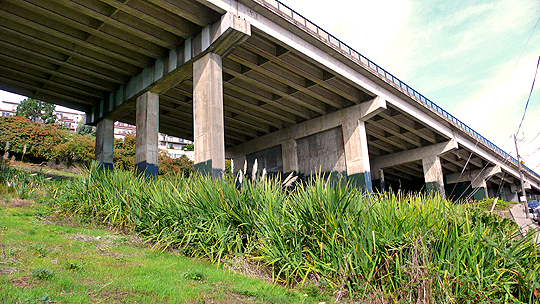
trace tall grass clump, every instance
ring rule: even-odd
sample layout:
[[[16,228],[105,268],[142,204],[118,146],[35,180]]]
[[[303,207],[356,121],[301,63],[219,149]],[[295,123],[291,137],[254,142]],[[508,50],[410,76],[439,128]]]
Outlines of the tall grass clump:
[[[38,199],[50,195],[54,196],[56,192],[56,182],[40,173],[31,173],[10,167],[4,160],[0,160],[0,194],[1,194],[7,197],[12,197],[20,199]]]
[[[151,185],[151,183],[146,181],[143,177],[135,175],[131,171],[117,170],[110,172],[102,169],[97,163],[93,163],[88,169],[84,177],[65,182],[56,200],[59,205],[65,212],[91,220],[96,220],[123,229],[129,229],[134,227],[134,218],[132,208],[139,208],[138,205],[149,200],[149,191],[146,184]]]
[[[64,210],[120,227],[133,229],[148,239],[155,248],[176,248],[186,255],[206,258],[217,263],[239,256],[264,264],[276,282],[290,286],[310,285],[321,292],[334,292],[337,299],[346,298],[362,302],[386,302],[529,303],[537,301],[540,288],[537,275],[540,261],[533,233],[522,237],[514,223],[467,205],[455,205],[438,196],[395,194],[391,193],[368,195],[349,184],[333,183],[318,177],[289,189],[276,178],[262,178],[255,174],[239,187],[233,177],[214,180],[196,175],[188,177],[175,176],[154,181],[148,181],[124,171],[104,172],[92,167],[84,179],[70,182],[57,199]]]

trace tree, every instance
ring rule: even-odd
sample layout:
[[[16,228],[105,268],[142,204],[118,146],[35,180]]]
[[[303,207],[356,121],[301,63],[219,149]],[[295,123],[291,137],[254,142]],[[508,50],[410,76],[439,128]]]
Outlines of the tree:
[[[96,132],[95,127],[89,126],[90,125],[85,125],[81,123],[79,123],[76,130],[76,133],[83,135],[90,134],[95,137],[96,136]]]
[[[23,116],[29,119],[34,122],[42,122],[46,124],[53,123],[56,121],[56,117],[54,114],[55,106],[52,104],[31,98],[27,98],[22,101],[17,107],[16,112],[16,116]]]

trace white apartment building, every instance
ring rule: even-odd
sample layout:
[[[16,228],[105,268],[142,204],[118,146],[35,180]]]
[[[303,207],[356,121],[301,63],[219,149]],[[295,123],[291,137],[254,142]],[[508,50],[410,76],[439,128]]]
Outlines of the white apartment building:
[[[56,116],[56,124],[64,127],[70,130],[75,131],[80,123],[84,120],[85,113],[67,108],[66,107],[56,106],[54,113]],[[15,116],[17,107],[21,102],[5,101],[1,101],[0,106],[1,116]]]
[[[166,151],[171,158],[178,158],[185,154],[190,160],[194,160],[194,151],[185,151],[181,148],[194,142],[160,133],[158,138],[159,142],[159,148]],[[75,132],[80,122],[81,124],[85,119],[85,113],[80,111],[74,110],[64,107],[56,106],[54,113],[56,114],[57,120],[56,124],[64,127]],[[136,131],[136,126],[116,121],[114,125],[114,134],[115,138],[122,139],[129,134],[135,135]],[[0,104],[0,116],[14,116],[16,113],[16,109],[20,102],[6,101],[2,101]]]

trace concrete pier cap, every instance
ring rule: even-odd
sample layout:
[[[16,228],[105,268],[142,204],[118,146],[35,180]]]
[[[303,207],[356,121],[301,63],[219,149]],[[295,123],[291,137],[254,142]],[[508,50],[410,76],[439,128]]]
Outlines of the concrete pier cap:
[[[450,151],[458,148],[458,144],[456,138],[454,137],[448,141],[432,145],[400,152],[386,155],[374,158],[372,161],[371,169],[373,173],[373,179],[381,179],[380,175],[381,169],[387,168],[421,160],[424,173],[425,186],[427,191],[439,193],[441,196],[445,196],[443,174],[439,156]]]

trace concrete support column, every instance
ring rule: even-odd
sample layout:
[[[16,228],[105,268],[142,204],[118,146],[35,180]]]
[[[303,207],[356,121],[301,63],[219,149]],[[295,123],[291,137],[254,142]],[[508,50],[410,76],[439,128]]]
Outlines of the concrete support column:
[[[342,114],[342,130],[344,142],[346,166],[348,179],[355,183],[359,187],[366,189],[369,193],[373,193],[370,169],[365,122],[349,111],[344,111]]]
[[[297,145],[295,139],[290,139],[283,142],[281,146],[282,151],[283,171],[284,174],[289,174],[290,172],[294,172],[298,173],[298,164]]]
[[[204,56],[193,63],[193,106],[194,128],[195,164],[195,171],[217,178],[222,176],[225,169],[224,119],[223,114],[222,60],[221,56],[214,53],[209,53]]]
[[[386,191],[386,187],[385,182],[384,173],[383,169],[376,169],[377,172],[372,172],[372,184],[373,188],[378,190],[378,191],[382,192]]]
[[[489,198],[487,186],[486,181],[483,179],[475,181],[474,180],[471,184],[471,185],[475,192],[473,196],[473,200],[479,201],[486,198]]]
[[[422,158],[422,162],[423,168],[426,187],[427,192],[435,193],[439,193],[443,197],[445,197],[444,184],[442,168],[439,156],[432,156],[430,157]]]
[[[148,178],[157,178],[158,172],[158,151],[159,105],[159,94],[148,91],[137,98],[136,107],[136,144],[135,167],[136,172],[143,174]]]
[[[104,119],[97,123],[95,150],[95,161],[101,164],[102,168],[106,170],[112,170],[113,168],[114,137],[114,121],[110,119]]]

